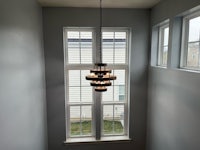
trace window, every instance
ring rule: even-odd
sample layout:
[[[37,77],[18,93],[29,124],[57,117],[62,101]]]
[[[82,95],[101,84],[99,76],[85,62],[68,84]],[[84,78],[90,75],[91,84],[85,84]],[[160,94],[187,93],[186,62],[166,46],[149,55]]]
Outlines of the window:
[[[166,67],[167,65],[168,50],[168,46],[169,32],[169,24],[167,23],[168,24],[164,24],[160,26],[159,27],[159,38],[158,45],[159,43],[158,48],[158,66],[161,66]]]
[[[200,12],[183,17],[183,31],[182,48],[181,66],[181,67],[195,70],[199,70],[200,68]]]
[[[113,140],[113,137],[121,139],[128,139],[128,123],[129,119],[128,112],[128,76],[129,72],[128,59],[128,51],[129,47],[128,43],[129,39],[129,33],[127,29],[121,29],[117,28],[111,29],[110,28],[102,30],[102,59],[103,63],[108,63],[109,68],[112,69],[112,73],[117,76],[117,80],[112,81],[112,86],[108,87],[108,92],[96,93],[90,85],[89,81],[85,79],[85,76],[89,74],[89,69],[93,68],[94,62],[99,59],[99,53],[96,49],[95,30],[91,28],[64,28],[65,75],[66,103],[66,136],[67,142],[105,140],[103,139]]]

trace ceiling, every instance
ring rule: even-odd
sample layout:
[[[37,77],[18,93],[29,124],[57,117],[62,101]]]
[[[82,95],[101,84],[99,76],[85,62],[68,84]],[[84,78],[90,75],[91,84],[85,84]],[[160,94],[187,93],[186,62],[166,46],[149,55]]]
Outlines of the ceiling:
[[[102,6],[105,8],[150,8],[159,2],[161,0],[102,0]],[[84,7],[99,8],[100,2],[100,0],[38,0],[38,1],[42,6],[51,7]]]

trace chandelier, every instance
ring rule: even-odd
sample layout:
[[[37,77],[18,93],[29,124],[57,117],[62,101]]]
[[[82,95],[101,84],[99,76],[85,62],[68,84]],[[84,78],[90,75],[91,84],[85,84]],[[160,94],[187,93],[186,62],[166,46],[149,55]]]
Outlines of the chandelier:
[[[100,42],[99,47],[100,47],[99,51],[100,61],[99,63],[95,63],[94,69],[92,69],[90,70],[90,74],[86,76],[86,80],[91,80],[90,85],[95,87],[95,91],[100,92],[108,91],[107,90],[107,86],[111,86],[112,85],[111,80],[116,80],[116,76],[112,75],[111,74],[112,71],[111,70],[107,68],[107,64],[106,63],[102,63],[102,48],[101,44],[102,38],[102,0],[100,0]]]

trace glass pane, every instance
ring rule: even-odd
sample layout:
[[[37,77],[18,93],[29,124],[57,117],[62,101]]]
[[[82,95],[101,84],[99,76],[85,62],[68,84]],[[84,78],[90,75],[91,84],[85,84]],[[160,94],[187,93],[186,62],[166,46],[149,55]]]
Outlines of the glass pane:
[[[91,64],[92,62],[92,48],[81,48],[81,64]]]
[[[122,103],[125,99],[125,85],[117,85],[119,86],[114,86],[114,101],[122,101]]]
[[[90,106],[82,106],[81,119],[82,133],[82,135],[91,135],[92,133],[92,107]]]
[[[115,59],[114,63],[117,64],[122,64],[126,62],[126,49],[124,48],[115,48],[115,57],[114,55]]]
[[[90,86],[90,81],[86,80],[86,75],[89,75],[90,73],[90,71],[88,70],[81,70],[81,86]]]
[[[114,50],[111,48],[103,48],[102,53],[103,54],[102,57],[103,55],[102,59],[104,63],[108,63],[111,64],[115,61],[113,59],[114,55],[113,57],[114,53]]]
[[[113,101],[113,86],[109,86],[111,87],[108,87],[107,91],[102,93],[102,101],[104,102],[109,101]]]
[[[71,65],[71,63],[75,64],[79,64],[80,62],[80,52],[79,48],[68,48],[68,63],[70,63]]]
[[[193,19],[190,19],[189,22],[189,42],[196,41],[200,41],[199,37],[200,39],[200,16]]]
[[[79,32],[77,31],[68,31],[67,34],[67,38],[70,39],[79,39]]]
[[[69,76],[68,83],[69,81],[69,86],[80,86],[80,70],[69,70],[68,74],[69,72]]]
[[[115,32],[115,39],[126,39],[126,32]]]
[[[104,105],[103,108],[103,134],[112,134],[113,132],[114,127],[113,114],[113,107],[114,109],[113,105]]]
[[[168,45],[169,33],[169,27],[165,28],[164,29],[164,46],[167,46]]]
[[[73,32],[69,31],[67,35],[68,41],[67,39],[68,55],[68,62],[71,64],[91,64],[92,62],[92,32]]]
[[[87,64],[92,63],[92,32],[80,32],[81,44],[81,63],[83,64]]]
[[[114,69],[113,74],[117,76],[117,78],[118,79],[114,80],[114,85],[125,85],[125,70],[115,70]]]
[[[114,133],[116,134],[120,134],[124,132],[124,105],[115,105],[114,108]]]
[[[187,66],[190,67],[198,67],[200,66],[199,61],[200,58],[199,57],[200,53],[199,55],[199,48],[200,50],[199,43],[200,42],[195,42],[197,43],[189,43],[188,46],[187,62]]]
[[[114,51],[113,52],[114,46],[114,39],[113,41],[114,37],[114,32],[103,32],[102,35],[103,42],[102,43],[102,59],[104,63],[113,63],[113,59],[114,55],[113,57]]]
[[[84,102],[92,102],[92,87],[81,87],[81,101]]]
[[[162,59],[162,65],[167,66],[167,62],[168,50],[168,46],[164,46],[166,47],[163,47],[163,51],[162,56],[163,54]]]
[[[114,39],[114,32],[103,32],[102,34],[102,38],[105,39]]]
[[[80,87],[69,87],[69,102],[80,102]]]
[[[70,109],[70,135],[73,136],[79,136],[81,134],[81,130],[80,117],[80,106],[71,106]]]
[[[83,39],[92,39],[92,32],[90,31],[81,31],[80,34],[80,38]]]

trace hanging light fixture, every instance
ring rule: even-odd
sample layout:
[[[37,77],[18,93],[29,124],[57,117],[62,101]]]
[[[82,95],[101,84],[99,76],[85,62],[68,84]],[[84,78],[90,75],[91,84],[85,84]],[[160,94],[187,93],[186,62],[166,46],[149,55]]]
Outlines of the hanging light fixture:
[[[95,87],[95,91],[100,92],[108,91],[107,90],[107,86],[111,86],[112,85],[111,80],[116,80],[116,76],[112,75],[111,74],[112,71],[111,70],[106,68],[107,66],[107,64],[106,63],[102,63],[102,48],[101,44],[102,38],[102,0],[100,0],[100,42],[99,47],[100,47],[99,51],[100,61],[99,63],[95,63],[94,69],[92,69],[90,70],[90,74],[86,76],[86,80],[91,80],[91,81],[90,85]]]

